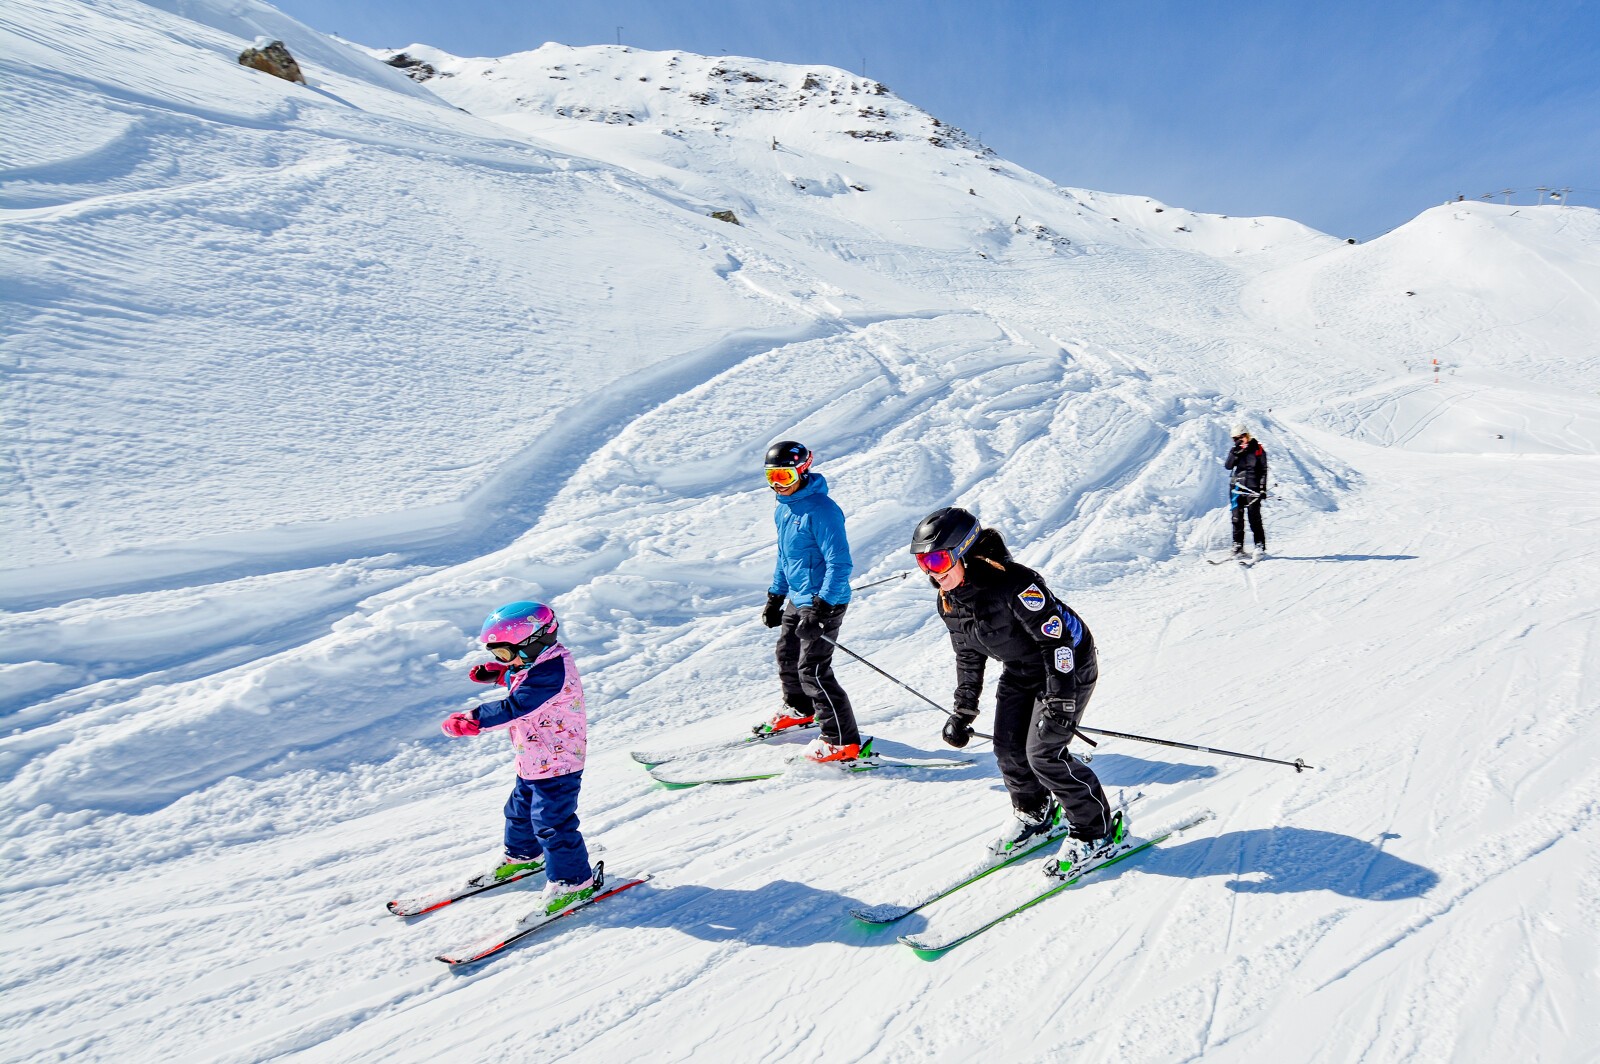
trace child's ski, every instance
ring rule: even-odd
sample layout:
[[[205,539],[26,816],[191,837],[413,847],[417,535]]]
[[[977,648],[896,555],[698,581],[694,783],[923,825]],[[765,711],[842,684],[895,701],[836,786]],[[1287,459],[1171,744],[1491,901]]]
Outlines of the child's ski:
[[[774,739],[794,734],[802,734],[818,726],[813,723],[767,732],[755,732],[738,738],[682,747],[654,750],[634,751],[629,754],[636,762],[649,766],[704,754],[769,742]]]
[[[411,917],[427,913],[470,897],[514,883],[543,871],[542,860],[538,865],[516,873],[501,880],[483,885],[464,885],[455,889],[447,889],[410,896],[387,902],[387,910],[396,916]]]
[[[1104,855],[1072,873],[1065,879],[1049,878],[1050,885],[1027,900],[977,925],[952,933],[903,935],[898,940],[925,959],[934,959],[950,949],[974,938],[1004,921],[1073,886],[1089,874],[1145,851],[1180,833],[1212,818],[1214,814],[1206,810],[1151,838],[1142,840],[1125,840],[1124,845],[1108,855]]]
[[[614,884],[605,883],[602,863],[596,870],[597,885],[603,885],[605,889],[554,914],[538,912],[531,913],[506,932],[483,938],[464,948],[439,954],[436,959],[453,966],[477,963],[498,953],[514,943],[545,928],[556,921],[573,914],[590,905],[614,896],[650,880],[654,874],[646,874],[637,878],[623,880]]]

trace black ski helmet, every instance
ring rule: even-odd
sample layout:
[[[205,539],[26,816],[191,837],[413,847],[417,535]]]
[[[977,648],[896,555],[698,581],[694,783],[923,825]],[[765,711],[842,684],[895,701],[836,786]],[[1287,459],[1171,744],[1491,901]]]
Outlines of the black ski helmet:
[[[958,560],[970,549],[980,533],[980,522],[971,512],[958,507],[948,507],[934,511],[918,524],[913,534],[910,550],[914,554],[923,554],[940,550],[949,550]]]
[[[769,468],[778,467],[789,467],[796,468],[804,472],[809,466],[812,460],[812,453],[801,443],[790,440],[782,440],[771,445],[766,452],[764,465]]]

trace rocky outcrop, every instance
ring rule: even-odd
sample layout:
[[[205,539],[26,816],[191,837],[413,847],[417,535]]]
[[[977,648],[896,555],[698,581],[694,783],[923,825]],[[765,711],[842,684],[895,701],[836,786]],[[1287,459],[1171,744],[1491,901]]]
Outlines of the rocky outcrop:
[[[306,80],[297,63],[282,41],[272,41],[262,46],[247,48],[238,57],[239,63],[285,80],[304,85]]]
[[[388,65],[400,69],[413,80],[421,82],[439,75],[437,69],[430,64],[410,56],[404,52],[399,52],[386,61]]]

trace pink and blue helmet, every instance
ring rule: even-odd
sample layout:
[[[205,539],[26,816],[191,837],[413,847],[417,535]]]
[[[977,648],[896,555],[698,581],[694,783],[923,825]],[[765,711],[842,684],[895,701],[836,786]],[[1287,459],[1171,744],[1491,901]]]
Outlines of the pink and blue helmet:
[[[500,644],[532,650],[553,645],[556,641],[558,624],[554,611],[550,606],[534,601],[520,601],[501,606],[487,617],[480,631],[479,639],[486,647]]]

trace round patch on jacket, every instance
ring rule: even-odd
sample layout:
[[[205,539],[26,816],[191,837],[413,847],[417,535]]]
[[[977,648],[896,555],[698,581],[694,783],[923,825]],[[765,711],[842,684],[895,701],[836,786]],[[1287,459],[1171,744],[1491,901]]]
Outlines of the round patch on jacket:
[[[1055,667],[1059,672],[1068,673],[1073,672],[1073,653],[1070,647],[1063,646],[1056,649],[1054,659]]]
[[[1044,607],[1046,600],[1044,592],[1035,584],[1031,584],[1017,596],[1024,606],[1031,611],[1037,612]]]
[[[1063,630],[1063,622],[1059,616],[1049,616],[1041,626],[1041,632],[1047,637],[1052,639],[1059,638]]]

